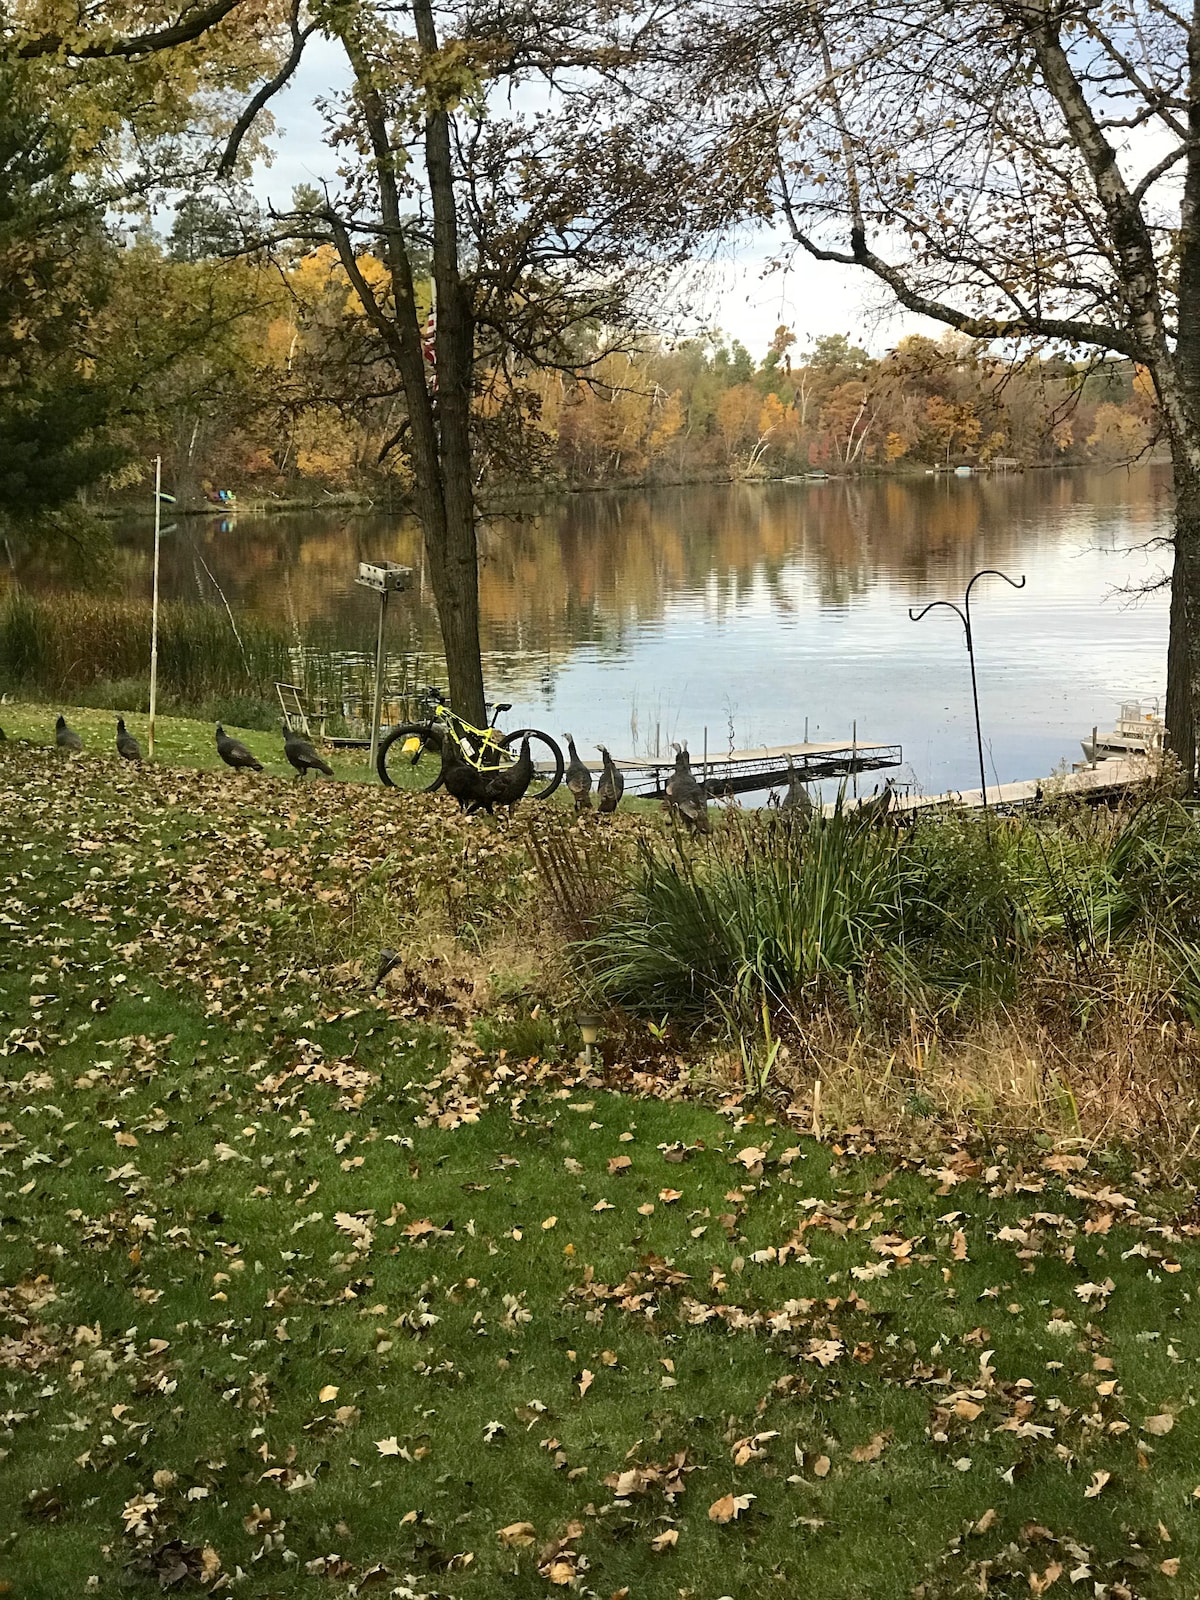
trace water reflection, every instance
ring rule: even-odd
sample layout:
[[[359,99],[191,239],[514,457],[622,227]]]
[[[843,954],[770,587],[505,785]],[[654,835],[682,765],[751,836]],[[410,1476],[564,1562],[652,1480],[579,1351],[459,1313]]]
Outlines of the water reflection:
[[[1169,474],[1149,467],[1126,471],[685,488],[652,494],[584,494],[488,522],[481,535],[481,617],[489,684],[517,705],[513,716],[624,751],[683,735],[697,751],[707,727],[710,747],[791,738],[844,736],[856,720],[861,737],[903,742],[914,776],[927,790],[974,782],[967,664],[958,623],[911,625],[906,608],[958,595],[975,569],[992,565],[1029,579],[1023,595],[979,589],[976,608],[982,706],[990,775],[1000,780],[1044,774],[1063,757],[1073,758],[1094,721],[1108,725],[1121,698],[1162,692],[1167,602],[1162,592],[1130,607],[1114,591],[1153,578],[1164,558],[1145,545],[1166,531],[1170,505]],[[185,523],[164,545],[164,594],[205,603],[219,597],[347,649],[371,648],[375,603],[352,583],[359,559],[391,559],[414,567],[414,588],[392,607],[392,648],[436,655],[437,633],[420,538],[411,521],[330,513],[265,519],[225,518]],[[122,587],[148,586],[148,538],[139,529],[123,536],[118,568]]]

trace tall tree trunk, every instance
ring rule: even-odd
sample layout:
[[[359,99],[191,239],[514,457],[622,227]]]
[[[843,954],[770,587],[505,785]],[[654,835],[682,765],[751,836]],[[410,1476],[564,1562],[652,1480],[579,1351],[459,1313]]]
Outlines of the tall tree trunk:
[[[1188,793],[1194,788],[1197,708],[1200,704],[1200,474],[1196,471],[1193,451],[1172,441],[1175,499],[1174,556],[1172,575],[1167,671],[1166,721],[1168,746],[1181,763]]]
[[[486,720],[479,637],[478,558],[470,421],[474,366],[474,317],[470,292],[460,272],[456,205],[448,112],[432,103],[425,122],[426,165],[434,223],[433,271],[437,295],[436,353],[438,386],[440,529],[429,554],[446,658],[451,702],[459,713],[482,726]],[[419,43],[425,54],[436,54],[438,45],[431,0],[413,0],[413,14]]]
[[[368,317],[383,340],[400,375],[407,403],[415,506],[422,530],[444,649],[451,703],[461,715],[480,726],[486,719],[479,636],[478,563],[471,465],[470,417],[474,353],[474,321],[469,287],[463,283],[458,256],[456,209],[448,113],[432,103],[425,119],[427,173],[434,216],[434,275],[437,297],[436,357],[437,399],[430,396],[410,255],[403,227],[396,164],[383,101],[357,37],[348,29],[340,35],[354,72],[374,157],[393,307],[389,317],[361,272],[348,230],[333,212],[326,213],[343,266]],[[432,55],[438,47],[430,0],[414,0],[414,17],[421,50]]]

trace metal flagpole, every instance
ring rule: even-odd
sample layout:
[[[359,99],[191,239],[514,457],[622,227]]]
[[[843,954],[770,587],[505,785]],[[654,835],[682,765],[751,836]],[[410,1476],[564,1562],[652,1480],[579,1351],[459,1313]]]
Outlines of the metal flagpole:
[[[152,760],[155,752],[155,727],[157,692],[158,625],[159,607],[159,576],[161,529],[161,486],[162,464],[160,455],[156,458],[155,481],[152,617],[149,704],[148,755]]]

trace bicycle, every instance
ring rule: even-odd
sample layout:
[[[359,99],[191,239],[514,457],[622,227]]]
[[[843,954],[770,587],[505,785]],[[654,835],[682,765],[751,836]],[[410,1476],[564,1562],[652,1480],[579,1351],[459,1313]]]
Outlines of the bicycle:
[[[378,747],[376,766],[381,784],[398,786],[392,771],[414,775],[416,782],[405,781],[400,786],[430,793],[442,786],[441,755],[443,738],[453,738],[464,760],[480,772],[513,764],[519,756],[522,741],[528,736],[536,772],[527,798],[545,799],[559,787],[564,773],[564,755],[554,739],[539,730],[525,727],[506,734],[496,726],[500,715],[512,709],[510,702],[490,705],[491,719],[486,728],[478,728],[453,711],[442,691],[430,686],[419,699],[424,719],[400,724],[390,730]]]

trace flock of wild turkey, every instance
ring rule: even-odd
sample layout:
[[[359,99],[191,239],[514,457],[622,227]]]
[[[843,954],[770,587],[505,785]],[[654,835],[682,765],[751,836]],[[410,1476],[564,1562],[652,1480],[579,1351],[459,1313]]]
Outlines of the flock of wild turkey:
[[[508,767],[479,769],[466,760],[454,738],[442,738],[441,777],[444,788],[468,815],[482,810],[493,816],[497,806],[511,810],[523,799],[535,775],[528,736],[523,739],[517,761]],[[592,810],[593,786],[600,814],[616,812],[624,794],[625,780],[606,747],[598,744],[603,768],[597,780],[578,754],[574,737],[566,736],[570,758],[563,778],[579,814]],[[693,774],[687,745],[675,744],[675,767],[664,788],[663,808],[695,833],[709,833],[708,790]],[[310,770],[334,777],[333,771],[309,740],[284,722],[284,756],[302,780]],[[243,742],[227,734],[219,722],[215,728],[216,749],[221,760],[233,770],[263,771],[263,765]],[[780,807],[807,817],[813,813],[813,802],[789,754],[787,790]],[[120,716],[116,720],[115,747],[120,758],[138,764],[142,759],[141,745]],[[861,821],[882,820],[892,804],[893,790],[889,779],[882,793],[862,803],[857,812]],[[60,713],[56,722],[56,747],[71,753],[83,751],[83,740]]]
[[[310,741],[284,723],[284,755],[302,780],[310,770],[334,777],[333,769],[324,761]],[[263,765],[241,741],[227,734],[219,722],[215,729],[216,749],[222,761],[233,770],[263,771]],[[141,746],[136,737],[128,731],[123,717],[116,717],[115,745],[118,755],[127,762],[140,763],[144,757]],[[80,734],[69,726],[64,716],[59,714],[56,720],[55,741],[56,747],[69,753],[80,753],[85,745]],[[0,741],[6,737],[0,729]]]

